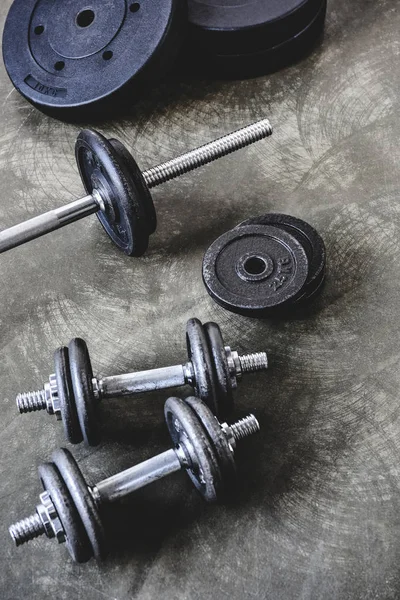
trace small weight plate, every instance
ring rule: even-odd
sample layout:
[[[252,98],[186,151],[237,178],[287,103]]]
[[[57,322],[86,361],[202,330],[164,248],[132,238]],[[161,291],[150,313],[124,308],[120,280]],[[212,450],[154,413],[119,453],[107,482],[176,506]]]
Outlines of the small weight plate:
[[[69,350],[70,370],[78,417],[85,444],[90,446],[94,446],[98,444],[100,440],[97,424],[96,411],[97,404],[93,390],[93,373],[87,345],[81,338],[74,338],[69,345]]]
[[[66,544],[71,556],[75,562],[82,563],[87,562],[92,556],[89,540],[87,536],[81,520],[72,500],[71,496],[56,467],[51,463],[45,463],[39,466],[38,471],[44,490],[48,492],[55,508],[64,530],[66,538]]]
[[[301,54],[309,49],[323,29],[326,11],[326,0],[189,0],[189,20],[191,25],[190,38],[193,50],[202,61],[213,68],[223,67],[229,71],[225,75],[237,73],[246,76],[258,71],[267,72],[297,59]]]
[[[211,322],[204,324],[204,331],[207,339],[209,350],[213,360],[213,366],[216,377],[217,393],[216,397],[217,399],[218,410],[215,415],[224,417],[232,412],[233,406],[233,395],[232,384],[225,347],[220,328],[216,323]]]
[[[67,347],[62,347],[55,351],[54,357],[55,371],[57,385],[58,397],[60,404],[62,421],[64,428],[66,438],[72,444],[77,444],[83,441],[83,438],[80,426],[76,407],[74,397],[72,382],[70,373],[69,356]]]
[[[62,478],[64,484],[67,488],[73,502],[73,506],[78,513],[82,522],[91,545],[94,557],[99,560],[104,559],[107,554],[105,533],[99,513],[84,477],[79,467],[71,453],[66,449],[62,448],[55,451],[52,456],[54,463]]]
[[[213,363],[202,323],[197,318],[192,318],[187,322],[186,331],[186,335],[189,361],[190,360],[193,366],[195,379],[195,388],[197,396],[201,398],[210,408],[216,415],[218,411],[218,401],[216,375],[213,368]]]
[[[248,219],[239,224],[238,227],[253,225],[270,225],[279,227],[287,231],[299,240],[306,251],[309,263],[309,273],[304,291],[304,299],[314,293],[315,289],[319,287],[321,280],[325,275],[326,261],[326,250],[324,242],[322,238],[316,230],[309,224],[303,220],[289,215],[274,213],[264,215]]]
[[[317,298],[317,296],[321,293],[323,289],[325,284],[326,278],[325,274],[323,274],[318,284],[313,291],[306,296],[303,296],[298,299],[294,304],[294,306],[303,306],[310,303]]]
[[[104,207],[97,214],[101,224],[106,232],[119,249],[129,256],[141,256],[146,251],[149,241],[149,236],[155,226],[154,217],[152,213],[150,193],[144,181],[140,170],[131,156],[128,169],[126,154],[121,153],[121,143],[114,140],[109,141],[99,133],[93,130],[85,129],[79,134],[76,144],[76,159],[83,183],[88,194],[92,194],[94,189],[98,190],[104,202]]]
[[[304,248],[294,236],[277,227],[256,225],[250,225],[236,228],[224,234],[214,242],[206,252],[203,262],[203,279],[208,292],[215,301],[228,310],[247,316],[261,318],[269,315],[278,309],[282,309],[301,295],[308,276],[308,260]]]
[[[204,499],[209,502],[215,502],[218,497],[218,490],[221,485],[221,475],[214,449],[196,414],[183,400],[176,398],[170,398],[166,401],[164,410],[167,426],[174,444],[186,448],[188,453],[191,458],[191,467],[186,470],[193,483]]]
[[[186,29],[187,10],[182,0],[154,0],[150,2],[126,0],[90,0],[14,0],[7,17],[3,37],[3,57],[9,77],[19,92],[37,107],[63,116],[69,110],[81,115],[84,108],[88,114],[100,105],[110,105],[110,101],[121,103],[122,93],[130,99],[144,81],[158,79],[174,62]]]
[[[205,430],[213,446],[218,462],[222,477],[222,481],[221,498],[228,495],[236,485],[236,468],[233,451],[229,445],[227,439],[222,430],[220,425],[215,417],[206,405],[199,399],[195,397],[190,397],[184,401],[194,410]]]
[[[143,226],[147,225],[148,233],[151,234],[155,233],[157,226],[157,218],[155,209],[151,194],[142,175],[142,173],[133,157],[124,145],[118,139],[110,139],[109,141],[126,166],[127,174],[134,179],[134,186],[138,185],[137,180],[139,183],[141,192],[140,197],[145,218],[145,222]]]

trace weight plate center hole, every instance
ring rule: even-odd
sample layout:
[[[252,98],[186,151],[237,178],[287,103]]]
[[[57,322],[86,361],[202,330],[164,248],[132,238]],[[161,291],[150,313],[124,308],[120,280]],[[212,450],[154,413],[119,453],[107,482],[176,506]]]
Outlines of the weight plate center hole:
[[[244,281],[261,281],[269,277],[274,272],[274,264],[272,259],[267,255],[248,253],[240,258],[237,265],[237,273]]]
[[[94,22],[95,18],[95,14],[93,10],[89,9],[85,9],[78,13],[76,20],[77,25],[81,28],[86,28],[88,27]]]
[[[253,275],[258,275],[262,274],[266,270],[267,266],[264,260],[257,256],[253,256],[248,258],[245,262],[244,267],[248,274]]]

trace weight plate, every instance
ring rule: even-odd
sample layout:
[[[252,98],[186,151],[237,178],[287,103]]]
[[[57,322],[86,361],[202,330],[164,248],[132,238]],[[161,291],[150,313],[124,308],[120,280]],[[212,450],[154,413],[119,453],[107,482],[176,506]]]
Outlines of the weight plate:
[[[104,559],[107,554],[106,545],[106,537],[100,516],[88,486],[82,473],[72,454],[66,449],[62,448],[57,450],[53,453],[52,458],[72,499],[74,508],[79,514],[91,545],[94,557],[99,560]]]
[[[255,225],[249,225],[234,229],[224,234],[214,242],[206,252],[203,262],[203,279],[208,292],[215,301],[228,310],[247,316],[260,318],[265,317],[278,309],[282,309],[301,295],[308,276],[308,260],[305,250],[295,237],[278,227]]]
[[[216,376],[213,367],[213,363],[202,323],[197,318],[192,318],[187,322],[186,331],[186,336],[189,360],[192,362],[195,380],[194,385],[197,396],[201,398],[210,408],[215,415],[218,411],[218,404]]]
[[[141,187],[141,193],[140,197],[145,218],[143,225],[147,225],[149,235],[155,233],[157,226],[157,218],[155,209],[151,194],[145,182],[140,169],[130,153],[124,145],[118,139],[111,139],[109,140],[115,151],[120,155],[121,162],[125,162],[127,173],[130,177],[135,178],[134,185],[138,185],[137,179]]]
[[[92,557],[89,541],[81,520],[72,500],[71,496],[58,471],[52,463],[44,463],[38,467],[39,474],[44,490],[48,492],[53,503],[65,533],[66,539],[66,544],[71,556],[75,562],[82,563],[86,562]]]
[[[76,407],[74,397],[72,382],[70,373],[69,356],[67,347],[60,347],[54,354],[55,371],[57,386],[58,398],[60,403],[62,422],[67,440],[72,444],[77,444],[83,441],[83,438],[80,426]]]
[[[189,0],[189,20],[191,24],[190,38],[193,50],[207,66],[216,67],[222,66],[227,67],[229,72],[237,70],[243,71],[242,75],[251,74],[256,70],[270,71],[298,58],[300,54],[308,50],[321,32],[324,25],[326,10],[326,0]]]
[[[220,493],[221,497],[226,497],[232,490],[235,486],[236,482],[236,468],[233,451],[229,445],[227,439],[215,417],[206,405],[199,399],[191,396],[184,401],[194,410],[205,430],[213,446],[218,462],[222,477],[222,488]]]
[[[96,409],[97,404],[93,390],[93,373],[89,354],[86,343],[82,339],[76,338],[69,343],[69,350],[70,370],[78,417],[85,444],[92,446],[99,444],[100,438],[97,426]]]
[[[173,65],[186,29],[186,4],[180,0],[154,0],[148,2],[125,0],[90,0],[30,0],[14,0],[7,17],[3,37],[3,57],[8,74],[15,87],[24,97],[41,109],[57,112],[60,116],[67,111],[77,112],[100,105],[110,104],[109,100],[120,101],[122,94],[130,99],[144,81],[156,79],[163,75],[166,69]]]
[[[131,156],[128,169],[125,154],[121,155],[120,147],[121,143],[114,140],[109,141],[97,131],[86,129],[79,134],[76,144],[76,158],[78,166],[87,194],[92,194],[94,189],[98,191],[103,199],[104,205],[97,215],[105,231],[120,250],[129,256],[141,256],[146,251],[149,241],[149,236],[155,225],[150,205],[152,203],[150,195],[139,168]]]
[[[216,323],[210,322],[204,325],[204,330],[207,340],[210,353],[212,357],[217,389],[217,399],[218,411],[214,414],[224,417],[232,412],[233,408],[233,394],[231,377],[225,347],[219,326]]]
[[[320,285],[321,281],[325,274],[326,262],[326,249],[323,239],[313,227],[303,220],[289,215],[273,213],[248,219],[239,224],[238,227],[250,225],[270,225],[279,227],[287,231],[299,240],[306,251],[309,263],[309,273],[304,291],[304,299],[314,293],[315,289]]]
[[[182,400],[177,398],[170,398],[166,401],[164,410],[167,426],[174,444],[183,448],[190,457],[190,467],[186,469],[188,474],[196,488],[207,502],[215,502],[218,497],[218,489],[221,485],[221,474],[215,454],[215,451],[195,412]]]
[[[306,296],[303,296],[297,300],[294,304],[294,306],[303,306],[312,302],[322,291],[324,287],[326,278],[324,273],[323,274],[317,286],[314,290],[313,292]]]

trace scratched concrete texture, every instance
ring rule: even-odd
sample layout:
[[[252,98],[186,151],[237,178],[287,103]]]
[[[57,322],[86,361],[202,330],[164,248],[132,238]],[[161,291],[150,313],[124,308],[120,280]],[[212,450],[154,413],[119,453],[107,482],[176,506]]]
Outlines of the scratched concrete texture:
[[[307,58],[275,74],[244,81],[218,81],[178,78],[148,92],[125,116],[96,125],[102,132],[126,142],[144,168],[266,115],[275,127],[274,137],[154,191],[160,225],[147,254],[141,260],[124,257],[108,240],[94,216],[0,256],[0,378],[1,382],[0,465],[0,596],[2,600],[30,600],[177,599],[359,600],[400,598],[400,401],[400,276],[400,134],[399,3],[395,0],[329,0],[325,37]],[[237,396],[236,415],[255,411],[263,430],[237,451],[240,482],[237,496],[225,506],[205,506],[183,472],[141,491],[106,515],[112,551],[104,564],[73,565],[65,548],[43,538],[16,550],[6,530],[12,521],[31,514],[41,493],[36,467],[64,442],[62,427],[47,415],[18,416],[14,400],[17,392],[41,386],[52,370],[52,352],[76,335],[87,339],[96,373],[105,375],[185,361],[184,323],[191,317],[219,322],[227,342],[242,351],[267,349],[270,359],[270,372],[243,381]],[[209,298],[200,277],[203,251],[219,235],[247,217],[270,211],[281,211],[304,218],[318,229],[326,241],[329,260],[327,285],[320,300],[288,319],[255,321],[228,313]],[[83,193],[74,158],[74,143],[80,126],[52,120],[29,105],[15,91],[0,66],[0,224],[4,228],[72,200]],[[152,396],[104,403],[101,412],[103,443],[96,449],[72,448],[84,474],[93,483],[170,446],[163,420],[164,393]],[[1,3],[0,19],[3,23],[11,0]]]

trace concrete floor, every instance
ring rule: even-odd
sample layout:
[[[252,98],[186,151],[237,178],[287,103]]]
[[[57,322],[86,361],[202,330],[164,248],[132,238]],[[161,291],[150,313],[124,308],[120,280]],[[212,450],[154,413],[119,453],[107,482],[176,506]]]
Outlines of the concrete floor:
[[[273,75],[240,82],[182,81],[155,89],[125,117],[97,125],[106,135],[119,137],[131,147],[144,168],[266,115],[275,127],[274,137],[155,191],[160,226],[145,257],[129,260],[110,244],[94,216],[0,257],[0,367],[2,415],[0,429],[0,596],[2,600],[84,599],[89,600],[212,599],[356,600],[400,598],[400,410],[399,399],[400,373],[400,202],[399,3],[394,0],[329,0],[326,33],[323,42],[302,62]],[[16,550],[8,536],[8,524],[33,510],[40,491],[36,468],[63,442],[62,427],[47,415],[18,416],[14,401],[17,392],[39,387],[52,371],[52,352],[75,335],[87,339],[97,374],[111,374],[185,361],[184,323],[191,316],[220,323],[227,342],[241,350],[268,349],[271,366],[268,373],[244,382],[237,397],[237,415],[253,410],[262,424],[262,434],[245,443],[237,455],[241,482],[238,497],[227,506],[205,506],[182,472],[141,492],[118,509],[109,523],[112,551],[105,564],[73,565],[65,548],[43,538]],[[245,217],[278,210],[305,218],[322,233],[328,249],[329,275],[324,294],[311,308],[289,320],[254,321],[230,314],[210,301],[201,279],[202,254],[212,240]],[[17,94],[0,67],[0,221],[2,229],[83,194],[72,153],[78,128],[41,115]],[[97,449],[72,449],[90,482],[111,474],[169,447],[162,416],[164,394],[130,401],[115,400],[102,408],[104,443]],[[0,9],[2,24],[11,1],[5,0]]]

